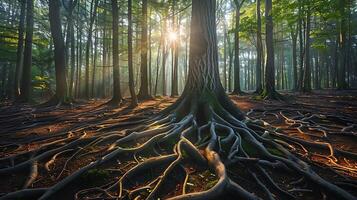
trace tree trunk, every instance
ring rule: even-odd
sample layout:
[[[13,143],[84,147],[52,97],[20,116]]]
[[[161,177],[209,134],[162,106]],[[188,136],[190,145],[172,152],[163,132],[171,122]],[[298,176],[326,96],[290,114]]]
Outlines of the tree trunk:
[[[90,49],[92,42],[92,31],[97,9],[98,4],[98,0],[92,0],[91,5],[90,18],[89,27],[87,35],[86,51],[85,60],[86,58],[85,75],[85,98],[88,99],[89,99],[90,94],[89,91],[89,74],[90,56]]]
[[[347,49],[346,34],[347,30],[346,17],[346,0],[339,0],[340,17],[339,28],[339,52],[338,57],[339,55],[338,71],[338,75],[337,88],[340,89],[347,89],[348,87],[346,80],[346,70],[347,56],[346,58],[347,53]]]
[[[93,65],[92,77],[91,94],[92,97],[96,97],[95,90],[96,85],[95,82],[96,76],[97,60],[98,48],[97,50],[98,46],[98,30],[95,30],[94,47],[94,52],[92,65]],[[97,25],[97,22],[96,23]]]
[[[263,97],[266,97],[274,99],[279,98],[278,94],[275,90],[275,77],[274,56],[274,49],[273,32],[273,28],[272,7],[272,0],[265,0],[265,7],[266,29],[266,59],[265,68],[266,66],[265,75],[265,90],[263,93]]]
[[[162,46],[163,46],[162,49],[162,90],[163,88],[162,95],[165,96],[166,96],[166,65],[167,51],[167,47],[165,39],[165,35],[167,31],[167,20],[165,19],[162,20],[164,20],[163,25],[162,40],[163,41]],[[165,16],[163,17],[165,18]]]
[[[113,67],[113,96],[110,102],[110,103],[114,104],[118,104],[120,103],[122,98],[121,94],[120,81],[119,57],[119,34],[118,30],[119,22],[119,15],[118,0],[111,0],[112,8],[112,12],[113,18],[112,22],[113,34],[112,45],[113,53],[112,51]]]
[[[20,0],[21,9],[20,10],[20,17],[18,32],[19,32],[18,37],[17,53],[16,64],[15,74],[14,85],[14,97],[17,98],[20,94],[20,79],[22,71],[23,65],[23,52],[24,46],[23,48],[24,38],[25,20],[26,0]]]
[[[128,0],[128,61],[129,79],[129,88],[131,95],[132,100],[131,105],[132,107],[136,107],[138,103],[135,91],[134,82],[133,60],[132,39],[132,0]]]
[[[158,83],[159,75],[159,71],[160,57],[160,53],[161,49],[162,41],[160,41],[158,47],[157,51],[156,66],[156,74],[155,79],[154,94],[153,92],[154,98],[157,94]]]
[[[234,87],[233,94],[240,94],[242,93],[241,89],[240,80],[240,66],[239,55],[240,41],[239,34],[240,18],[240,14],[241,2],[240,2],[237,0],[235,0],[236,7],[235,22],[235,26],[234,45],[235,50],[234,53]]]
[[[293,91],[297,91],[298,79],[297,62],[297,35],[295,31],[296,30],[292,30],[291,32],[292,42],[292,58],[293,76],[293,87],[292,85]]]
[[[65,72],[65,49],[64,42],[62,34],[61,20],[60,15],[60,2],[57,0],[50,0],[49,3],[49,17],[51,33],[53,39],[54,47],[54,58],[55,62],[56,80],[56,88],[55,101],[59,102],[63,102],[66,100],[67,94],[66,96],[67,90],[67,84]]]
[[[171,96],[174,97],[174,96],[178,96],[178,48],[179,40],[177,37],[177,39],[173,41],[172,48],[173,61],[172,72]],[[173,0],[172,3],[172,11],[173,11],[172,15],[174,34],[175,32],[178,36],[179,35],[178,32],[179,27],[176,17],[177,19],[175,12],[176,12],[175,10],[176,0]]]
[[[223,67],[223,86],[226,92],[227,90],[227,26],[225,18],[223,21],[224,33],[224,41],[223,46],[224,50]]]
[[[255,93],[259,94],[263,91],[262,86],[262,77],[261,73],[262,65],[262,44],[261,25],[261,14],[260,10],[261,6],[260,7],[261,1],[262,0],[256,0],[256,4],[257,22],[257,51],[256,70],[256,89]]]
[[[146,0],[142,0],[142,16],[141,25],[142,29],[141,34],[141,58],[140,79],[140,87],[138,95],[138,98],[142,100],[150,98],[148,87],[149,87],[148,78],[148,22],[147,17],[148,5],[148,1]]]
[[[75,37],[74,32],[73,15],[73,11],[77,3],[77,0],[73,1],[73,0],[70,1],[70,6],[68,12],[68,19],[69,33],[71,48],[71,54],[70,52],[71,58],[70,57],[71,63],[70,62],[71,67],[70,75],[69,88],[69,97],[72,98],[73,96],[74,77],[75,75],[75,57],[76,59],[75,50]]]
[[[310,62],[311,64],[310,55],[310,39],[311,21],[311,16],[310,5],[308,5],[307,12],[306,23],[305,42],[305,63],[304,78],[302,91],[305,92],[311,92],[311,69]]]
[[[20,96],[19,97],[20,101],[29,102],[31,97],[32,87],[31,80],[32,76],[31,72],[32,66],[32,50],[33,28],[34,23],[33,19],[33,15],[34,1],[32,0],[25,0],[27,1],[26,6],[27,6],[26,19],[26,35],[24,52],[23,65],[23,70],[21,82]]]

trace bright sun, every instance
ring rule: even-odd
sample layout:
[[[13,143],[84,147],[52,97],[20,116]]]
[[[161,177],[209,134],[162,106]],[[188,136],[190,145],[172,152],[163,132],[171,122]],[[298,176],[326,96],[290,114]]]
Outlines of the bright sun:
[[[168,39],[171,41],[176,41],[178,38],[178,36],[176,32],[169,32],[168,35]]]

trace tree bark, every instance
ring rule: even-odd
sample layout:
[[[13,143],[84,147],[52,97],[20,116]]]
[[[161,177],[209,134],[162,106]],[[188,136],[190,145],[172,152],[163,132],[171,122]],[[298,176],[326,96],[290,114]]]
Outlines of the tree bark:
[[[240,16],[240,9],[243,2],[244,1],[235,0],[236,11],[235,18],[235,26],[234,45],[235,50],[234,53],[234,85],[233,94],[240,94],[242,93],[241,89],[240,80],[240,65],[239,56],[240,40],[239,36]]]
[[[263,91],[262,84],[262,77],[261,73],[262,65],[262,45],[261,22],[261,14],[260,10],[261,6],[260,7],[261,1],[262,0],[256,0],[257,26],[257,51],[256,70],[256,89],[255,93],[259,94]]]
[[[174,97],[174,96],[178,96],[178,44],[179,40],[177,37],[177,39],[173,41],[172,48],[173,61],[172,72],[171,96]],[[173,0],[172,3],[172,12],[173,10],[172,16],[174,33],[178,34],[178,27],[177,18],[175,12],[176,12],[175,10],[176,0]]]
[[[148,6],[148,1],[146,0],[142,0],[142,10],[141,25],[142,29],[141,34],[141,58],[140,79],[140,87],[138,95],[138,98],[142,100],[150,98],[148,87],[149,87],[148,76],[148,22],[147,18]]]
[[[32,84],[31,83],[32,73],[31,75],[32,63],[32,50],[33,28],[34,23],[33,19],[33,15],[34,1],[32,0],[26,0],[27,11],[26,12],[26,34],[23,63],[23,70],[21,82],[20,96],[19,97],[20,101],[29,102],[31,97]]]
[[[265,0],[265,7],[266,29],[266,59],[265,68],[266,66],[265,75],[265,88],[263,94],[264,97],[272,98],[274,99],[278,98],[277,95],[278,94],[275,90],[275,76],[274,55],[274,49],[273,32],[273,28],[272,7],[272,0]]]
[[[131,105],[132,107],[136,107],[138,103],[138,102],[135,91],[134,82],[133,60],[132,39],[132,0],[128,0],[128,61],[129,79],[129,88],[131,95],[132,100]]]
[[[92,42],[92,31],[95,18],[98,4],[98,0],[92,0],[91,4],[90,19],[87,38],[86,49],[86,57],[85,78],[85,98],[88,99],[89,99],[90,95],[89,88],[90,83],[89,82],[89,74],[90,56],[90,49]]]
[[[112,22],[113,34],[112,45],[113,53],[112,51],[113,67],[113,96],[111,100],[111,103],[115,104],[119,104],[120,103],[122,98],[121,94],[120,81],[119,57],[119,34],[118,30],[119,16],[118,0],[111,0],[112,8],[112,12],[113,18]]]
[[[15,72],[14,87],[14,97],[17,98],[20,94],[20,79],[22,71],[23,63],[23,54],[24,46],[23,48],[24,38],[25,20],[26,4],[26,0],[20,0],[20,7],[21,5],[20,11],[20,15],[19,20],[20,18],[18,32],[19,32],[18,37],[17,53],[16,64]]]
[[[306,19],[306,23],[305,42],[305,63],[304,78],[302,91],[305,92],[311,92],[311,69],[310,62],[311,64],[310,55],[310,46],[311,44],[310,39],[311,21],[311,14],[310,5],[308,5]]]
[[[55,97],[56,101],[61,102],[67,101],[66,100],[67,94],[67,84],[65,72],[65,51],[64,40],[62,35],[62,31],[60,13],[60,2],[57,0],[50,0],[49,3],[49,17],[51,33],[53,39],[54,47],[55,73],[56,71],[56,92]]]

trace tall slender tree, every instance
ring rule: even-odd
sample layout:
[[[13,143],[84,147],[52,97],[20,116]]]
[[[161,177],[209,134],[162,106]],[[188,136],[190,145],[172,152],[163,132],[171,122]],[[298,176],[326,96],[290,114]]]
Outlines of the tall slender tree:
[[[242,89],[241,91],[240,76],[240,62],[239,58],[240,54],[239,52],[240,44],[240,35],[239,30],[240,26],[240,22],[241,8],[245,0],[234,0],[235,6],[236,7],[235,14],[235,25],[234,44],[234,88],[232,93],[238,95],[243,94]]]
[[[265,0],[265,8],[266,30],[266,46],[265,75],[265,87],[263,92],[262,95],[264,98],[269,98],[276,99],[281,98],[279,94],[276,92],[275,87],[275,77],[274,56],[274,51],[273,30],[273,26],[272,5],[272,0]]]
[[[120,79],[119,58],[119,26],[119,15],[118,0],[111,0],[112,8],[112,16],[113,18],[112,23],[113,35],[112,44],[113,52],[112,50],[113,68],[113,96],[110,102],[112,104],[118,105],[121,102],[122,98],[120,84]]]
[[[85,98],[88,99],[89,99],[90,95],[90,91],[89,89],[90,85],[89,81],[89,77],[90,71],[89,73],[90,61],[90,49],[92,45],[92,39],[93,31],[92,33],[94,22],[96,17],[98,4],[98,0],[92,0],[91,3],[90,16],[89,23],[89,27],[87,33],[87,40],[86,44],[85,61],[86,62],[85,69]]]
[[[133,46],[132,42],[133,38],[132,23],[132,0],[128,0],[128,61],[129,79],[129,88],[132,100],[131,103],[131,107],[136,107],[138,104],[137,96],[136,96],[134,83],[134,79],[133,60],[133,51],[132,46]]]
[[[60,2],[57,0],[49,0],[49,17],[51,33],[53,39],[54,49],[55,70],[56,76],[56,93],[51,102],[55,104],[62,103],[66,101],[67,93],[67,84],[65,70],[65,47],[64,40],[62,35],[62,31],[60,11]]]
[[[141,35],[141,60],[140,77],[141,77],[139,93],[138,94],[138,98],[142,100],[150,98],[149,90],[148,71],[148,19],[147,21],[148,17],[147,15],[148,11],[148,0],[142,0],[142,11],[141,28],[142,26]]]
[[[262,36],[261,31],[262,33],[261,20],[261,0],[256,0],[256,7],[257,25],[257,36],[256,47],[257,51],[256,70],[256,89],[255,93],[259,94],[263,91],[262,82],[262,72],[261,74],[262,69],[263,47],[262,40]]]
[[[25,45],[24,52],[23,65],[23,69],[21,81],[20,94],[19,99],[20,101],[29,102],[31,98],[31,92],[32,88],[31,79],[32,76],[31,72],[32,66],[32,49],[33,31],[34,21],[33,17],[34,9],[34,0],[26,0],[26,32]]]
[[[20,18],[18,32],[17,54],[16,63],[15,73],[14,86],[14,97],[17,98],[20,94],[20,81],[23,64],[23,55],[24,45],[23,47],[24,39],[25,20],[26,8],[26,0],[20,0]]]

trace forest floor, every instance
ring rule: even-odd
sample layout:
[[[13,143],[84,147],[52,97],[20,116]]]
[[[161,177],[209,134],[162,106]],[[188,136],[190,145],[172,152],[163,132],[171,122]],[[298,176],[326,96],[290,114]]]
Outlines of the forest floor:
[[[78,102],[71,106],[56,108],[40,108],[27,105],[14,105],[9,102],[3,102],[0,106],[0,169],[14,165],[28,159],[46,149],[49,143],[54,147],[68,143],[69,134],[76,136],[83,134],[90,136],[97,132],[118,131],[125,129],[121,125],[132,127],[131,120],[137,120],[149,118],[175,101],[175,98],[163,98],[159,97],[154,100],[150,100],[140,103],[138,107],[134,109],[129,108],[129,102],[124,102],[122,106],[115,108],[106,105],[104,100],[93,100],[86,102]],[[307,142],[328,143],[335,149],[357,153],[357,91],[334,91],[317,91],[311,94],[283,93],[287,98],[287,102],[255,100],[251,95],[237,97],[231,96],[236,105],[253,119],[261,119],[278,128],[283,133]],[[309,148],[308,152],[296,142],[296,146],[291,144],[291,150],[305,161],[309,162],[313,169],[322,177],[336,184],[357,196],[357,158],[338,157],[336,161],[327,156],[331,153],[322,148]],[[80,156],[73,157],[74,149],[69,149],[58,154],[55,159],[45,158],[45,162],[39,163],[38,176],[25,187],[32,188],[42,188],[52,186],[60,180],[101,156],[101,150],[94,148],[85,149],[84,145]],[[123,157],[115,163],[110,163],[105,168],[91,171],[87,173],[78,181],[69,185],[59,199],[72,199],[77,191],[90,187],[94,187],[115,181],[119,176],[127,171],[139,161],[145,158],[145,155],[137,155],[134,161]],[[29,173],[26,169],[21,171],[1,175],[0,182],[0,196],[23,188]],[[214,180],[210,180],[209,176],[196,176],[195,180],[189,180],[188,192],[203,190]],[[293,118],[300,115],[305,117],[304,121],[310,123],[311,126],[293,126],[286,123],[287,117]],[[273,177],[280,186],[292,182],[283,177]],[[299,193],[308,193],[313,191],[293,191],[307,199],[316,199],[314,194],[308,195]],[[240,182],[254,192],[256,186],[249,186],[250,180],[242,178]],[[9,158],[16,155],[23,155],[11,160],[8,164]],[[323,127],[335,131],[323,132]],[[343,182],[344,177],[348,179],[350,183]],[[313,126],[322,128],[313,130]],[[50,137],[56,134],[56,138]],[[204,185],[199,182],[206,182]]]

